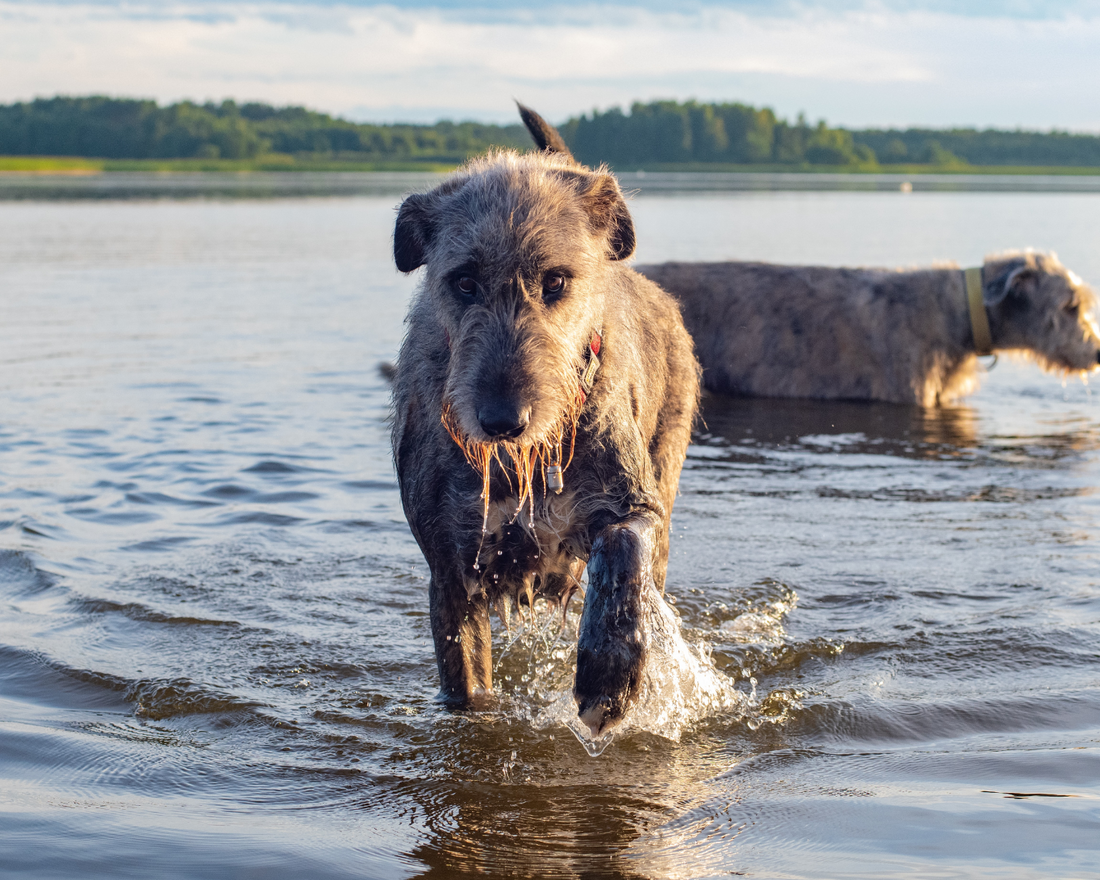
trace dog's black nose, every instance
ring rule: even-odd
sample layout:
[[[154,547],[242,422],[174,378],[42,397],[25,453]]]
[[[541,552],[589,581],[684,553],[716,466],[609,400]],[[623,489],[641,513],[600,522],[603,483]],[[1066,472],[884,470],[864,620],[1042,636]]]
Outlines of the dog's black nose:
[[[518,407],[515,403],[504,400],[493,400],[482,405],[478,410],[478,421],[484,431],[492,438],[514,439],[523,433],[530,421],[530,407]]]

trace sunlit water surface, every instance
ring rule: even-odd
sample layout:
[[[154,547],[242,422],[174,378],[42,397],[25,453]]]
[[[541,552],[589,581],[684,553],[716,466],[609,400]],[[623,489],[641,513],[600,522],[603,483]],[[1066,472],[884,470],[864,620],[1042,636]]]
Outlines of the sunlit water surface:
[[[887,405],[710,399],[687,460],[675,513],[668,588],[683,629],[638,716],[593,759],[567,726],[576,621],[546,611],[495,640],[502,706],[490,714],[452,714],[437,706],[424,564],[401,513],[386,431],[388,388],[377,367],[396,353],[412,281],[395,273],[388,252],[397,194],[323,198],[0,201],[0,872],[35,877],[452,877],[466,875],[673,877],[1087,877],[1100,870],[1100,417],[1090,389],[1002,359],[967,405],[931,412]],[[656,192],[633,180],[640,260],[746,258],[829,263],[922,264],[1028,245],[1052,250],[1094,286],[1100,283],[1100,193]]]

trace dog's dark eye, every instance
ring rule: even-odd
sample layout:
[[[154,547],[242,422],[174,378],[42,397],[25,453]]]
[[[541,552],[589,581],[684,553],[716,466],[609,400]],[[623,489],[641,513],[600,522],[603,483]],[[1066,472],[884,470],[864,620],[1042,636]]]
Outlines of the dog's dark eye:
[[[477,282],[472,277],[466,276],[461,276],[455,282],[455,289],[464,300],[472,300],[477,292]]]
[[[550,273],[545,276],[543,283],[543,294],[544,300],[551,302],[557,299],[564,293],[566,286],[566,280],[565,276],[559,273]]]

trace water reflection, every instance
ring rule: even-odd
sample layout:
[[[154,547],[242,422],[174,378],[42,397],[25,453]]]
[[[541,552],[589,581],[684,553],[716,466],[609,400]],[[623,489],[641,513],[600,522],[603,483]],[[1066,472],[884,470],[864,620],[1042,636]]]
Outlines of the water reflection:
[[[290,197],[400,196],[411,191],[424,191],[438,184],[447,175],[435,172],[300,171],[190,172],[167,173],[151,171],[78,174],[0,173],[0,200],[141,199],[180,199],[197,198],[264,199]],[[657,196],[691,194],[697,199],[720,193],[769,192],[986,193],[1100,193],[1100,180],[1091,175],[899,174],[865,174],[701,172],[622,172],[617,175],[625,191]]]
[[[439,183],[446,175],[427,172],[198,172],[172,173],[144,172],[113,172],[104,174],[77,175],[65,174],[0,174],[0,200],[84,200],[155,199],[261,199],[313,197],[389,196],[396,198],[410,191],[426,190]]]
[[[571,877],[605,877],[640,878],[648,875],[637,870],[621,854],[639,835],[639,820],[666,812],[663,806],[602,785],[555,788],[513,786],[502,790],[492,785],[475,792],[465,788],[453,791],[438,783],[430,804],[433,811],[427,818],[431,837],[410,854],[425,865],[424,878],[447,878],[467,876]]]
[[[424,866],[421,876],[442,878],[475,876],[657,878],[697,876],[708,863],[699,857],[708,844],[714,849],[713,868],[721,857],[730,866],[728,844],[740,829],[717,829],[711,815],[714,792],[710,783],[731,767],[727,746],[716,739],[695,736],[691,746],[680,747],[657,738],[642,737],[618,752],[614,762],[591,762],[569,740],[544,737],[536,742],[521,734],[509,742],[508,777],[479,781],[458,782],[451,776],[406,784],[400,794],[418,803],[425,839],[409,855]],[[486,761],[488,741],[464,744],[467,763]]]
[[[882,454],[919,459],[970,456],[978,444],[978,417],[972,408],[963,405],[931,409],[874,402],[827,401],[729,397],[711,394],[706,397],[702,411],[702,427],[697,436],[702,444],[774,448],[803,444],[816,445],[823,451]]]
[[[1033,419],[1027,426],[1002,420],[994,408],[981,415],[972,406],[964,405],[926,409],[885,403],[748,398],[706,395],[695,440],[703,448],[728,451],[730,460],[740,457],[750,461],[754,454],[768,450],[799,449],[823,453],[884,455],[915,460],[961,460],[1036,469],[1069,468],[1086,463],[1088,454],[1100,450],[1100,419],[1074,411]],[[1076,487],[1086,493],[1089,487]]]

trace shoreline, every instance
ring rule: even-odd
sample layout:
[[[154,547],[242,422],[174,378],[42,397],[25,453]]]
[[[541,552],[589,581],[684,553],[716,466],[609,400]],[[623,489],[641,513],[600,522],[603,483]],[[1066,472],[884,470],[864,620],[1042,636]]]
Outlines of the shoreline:
[[[76,157],[0,156],[0,177],[66,175],[88,176],[139,173],[156,174],[306,174],[329,173],[447,173],[459,167],[460,162],[445,160],[358,161],[349,159],[302,158],[280,154],[272,154],[256,160],[182,159],[109,159]],[[611,169],[619,176],[672,174],[807,175],[828,175],[854,178],[887,175],[964,177],[969,176],[1031,176],[1100,177],[1100,166],[1067,166],[921,165],[833,166],[761,164],[750,165],[685,163],[681,164],[655,164]]]
[[[59,168],[0,173],[0,201],[160,199],[247,199],[394,196],[429,189],[446,174],[435,169],[369,171],[353,170],[214,171],[200,170],[184,172],[144,171],[91,171],[81,168]],[[815,171],[757,171],[626,171],[615,174],[627,196],[660,197],[682,194],[715,194],[746,192],[821,192],[836,191],[890,193],[901,196],[936,192],[1037,193],[1100,194],[1100,174],[1082,175],[1048,174],[872,173],[852,174]]]

